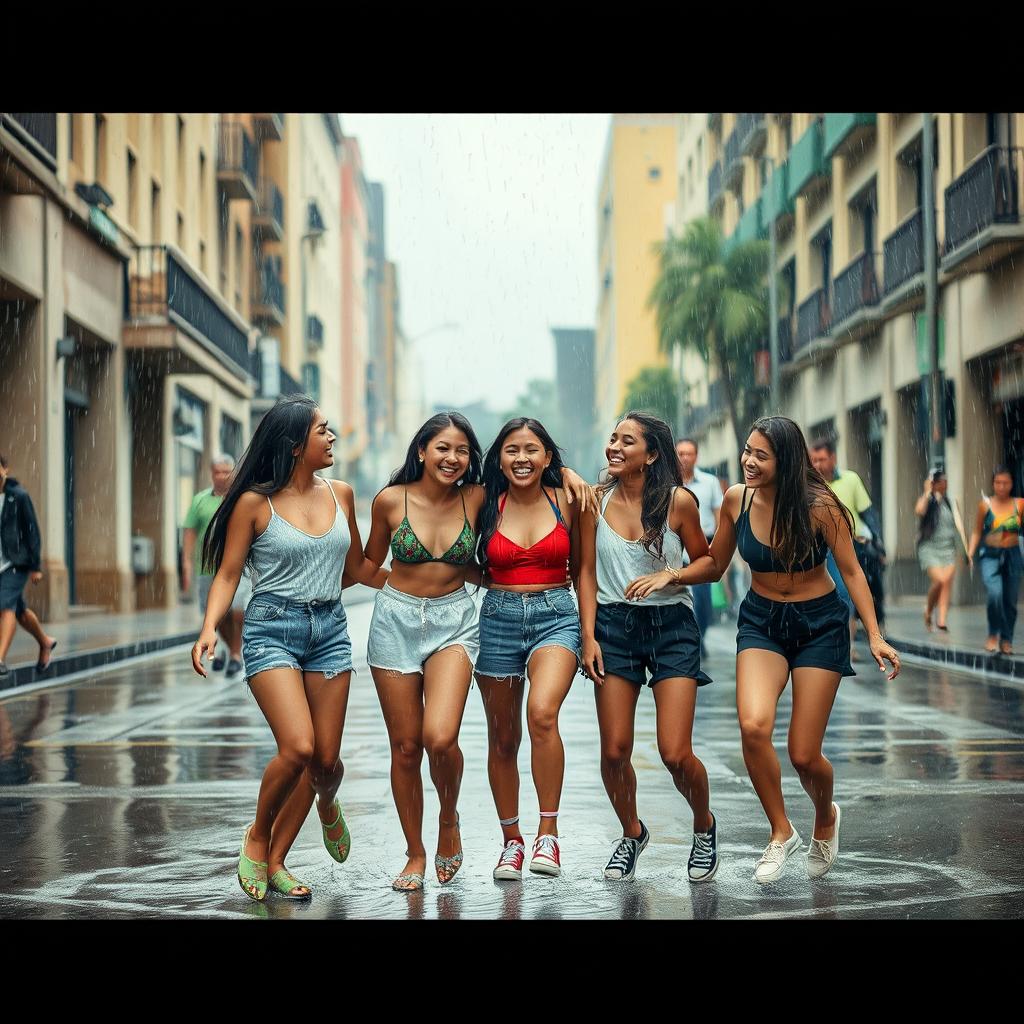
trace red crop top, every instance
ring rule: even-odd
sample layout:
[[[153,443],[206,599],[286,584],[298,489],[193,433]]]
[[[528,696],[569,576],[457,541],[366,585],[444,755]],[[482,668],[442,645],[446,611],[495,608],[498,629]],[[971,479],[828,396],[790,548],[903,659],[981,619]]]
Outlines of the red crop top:
[[[571,548],[569,533],[557,504],[550,499],[545,491],[545,495],[557,518],[556,524],[550,533],[528,548],[522,548],[496,530],[487,546],[487,566],[492,582],[501,585],[563,584],[568,580],[568,563]],[[503,512],[508,492],[500,498],[499,513]]]

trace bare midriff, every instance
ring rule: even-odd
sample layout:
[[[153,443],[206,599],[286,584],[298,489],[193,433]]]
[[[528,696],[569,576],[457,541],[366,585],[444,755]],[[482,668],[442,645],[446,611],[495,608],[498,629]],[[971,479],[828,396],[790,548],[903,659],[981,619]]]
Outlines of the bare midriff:
[[[751,589],[761,596],[772,601],[791,602],[801,602],[815,599],[826,595],[835,589],[835,585],[824,563],[806,571],[791,574],[769,572],[761,573],[751,572]]]

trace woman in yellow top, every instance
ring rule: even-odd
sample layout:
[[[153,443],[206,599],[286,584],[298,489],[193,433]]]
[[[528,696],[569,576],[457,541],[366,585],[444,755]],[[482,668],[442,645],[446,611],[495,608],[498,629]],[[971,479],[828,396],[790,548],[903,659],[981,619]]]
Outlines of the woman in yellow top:
[[[1012,641],[1017,612],[1016,608],[1020,582],[1024,569],[1019,544],[1024,503],[1024,498],[1012,496],[1013,478],[1008,467],[1001,465],[994,470],[991,497],[984,498],[978,505],[975,525],[967,552],[971,565],[976,551],[979,557],[981,573],[987,594],[988,635],[985,647],[990,653],[1013,654]]]

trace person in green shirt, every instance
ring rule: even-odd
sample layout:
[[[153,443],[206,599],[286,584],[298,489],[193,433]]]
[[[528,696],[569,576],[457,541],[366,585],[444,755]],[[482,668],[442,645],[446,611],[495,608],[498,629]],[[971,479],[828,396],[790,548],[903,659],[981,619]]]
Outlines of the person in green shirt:
[[[184,523],[183,587],[186,592],[190,591],[194,575],[198,586],[198,601],[201,614],[205,614],[209,592],[214,576],[211,567],[201,565],[203,542],[209,524],[226,493],[235,462],[229,454],[219,454],[211,462],[212,487],[199,492],[194,497]],[[218,626],[218,631],[229,651],[229,660],[227,664],[227,677],[232,678],[242,670],[241,655],[242,627],[245,609],[252,588],[244,574],[231,607]],[[220,672],[225,666],[225,658],[218,654],[213,663],[213,669]]]
[[[885,562],[885,552],[879,518],[861,478],[852,470],[838,471],[834,439],[826,438],[812,442],[809,454],[813,466],[826,480],[833,492],[850,512],[854,522],[854,549],[871,591],[879,624],[883,629],[885,620],[883,574]],[[829,571],[850,611],[851,646],[856,635],[857,617],[841,576],[834,564],[829,564]],[[851,648],[851,659],[856,657]]]

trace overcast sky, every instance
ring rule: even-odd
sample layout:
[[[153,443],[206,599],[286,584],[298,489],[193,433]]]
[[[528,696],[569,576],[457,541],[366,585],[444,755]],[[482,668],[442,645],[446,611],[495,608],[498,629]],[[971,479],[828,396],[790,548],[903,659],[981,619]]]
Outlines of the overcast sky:
[[[340,114],[344,133],[359,138],[366,178],[384,184],[387,256],[399,265],[402,325],[409,338],[432,331],[418,343],[428,402],[458,405],[484,399],[498,412],[511,406],[528,379],[555,374],[550,327],[594,327],[597,294],[596,211],[598,180],[610,115],[456,115]],[[458,324],[456,329],[431,332],[445,322]]]

